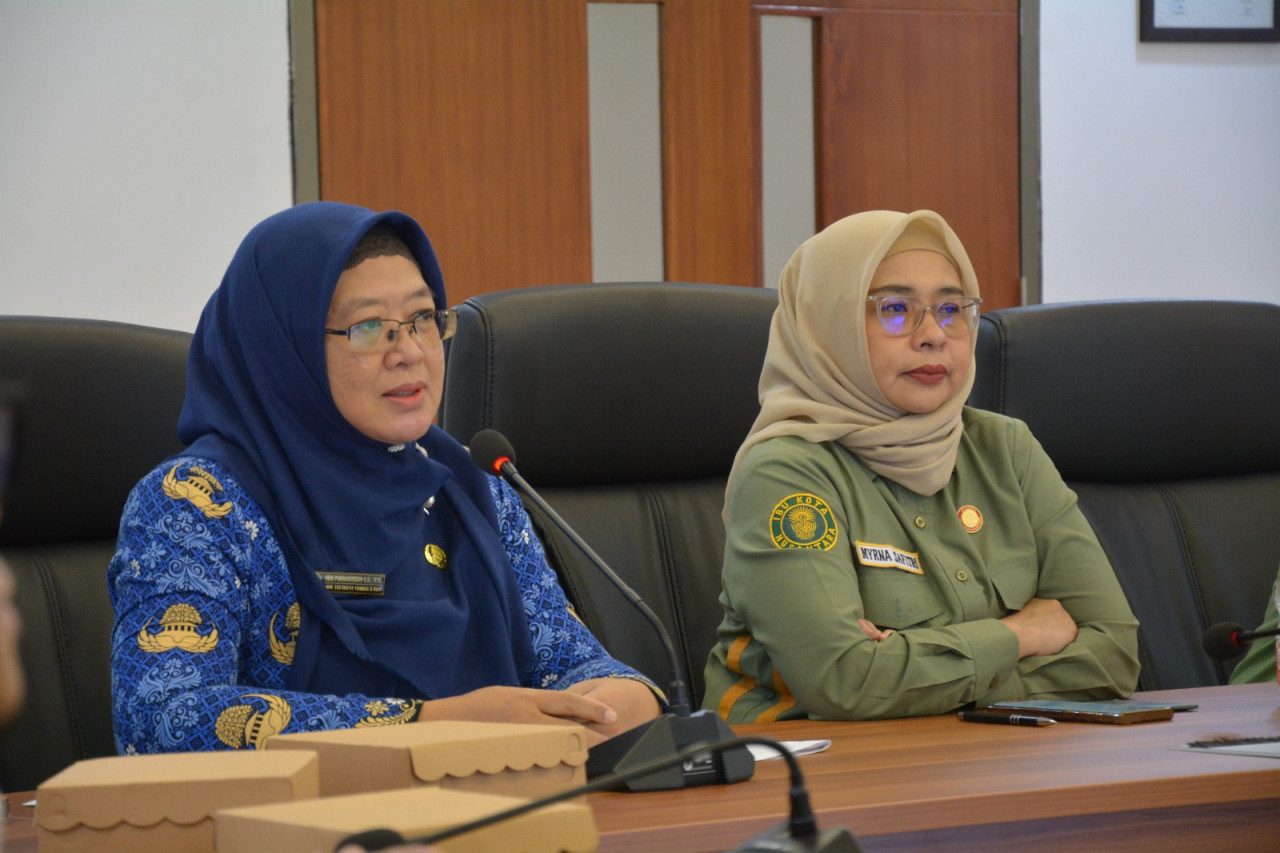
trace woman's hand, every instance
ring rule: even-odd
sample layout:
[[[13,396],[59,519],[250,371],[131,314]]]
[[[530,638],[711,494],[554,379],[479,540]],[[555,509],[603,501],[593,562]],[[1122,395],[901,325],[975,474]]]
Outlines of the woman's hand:
[[[878,628],[871,622],[863,617],[858,620],[859,626],[867,637],[874,642],[878,643],[894,633],[893,629],[882,630]]]
[[[483,688],[458,696],[430,701],[423,704],[418,721],[443,720],[579,725],[587,728],[587,745],[591,746],[657,715],[659,709],[652,693],[643,683],[626,679],[603,678],[586,681],[562,691],[496,686]]]
[[[1058,653],[1077,637],[1078,629],[1076,623],[1058,600],[1031,598],[1022,609],[999,620],[1016,633],[1019,641],[1019,659],[1031,656],[1053,655]]]
[[[651,688],[644,683],[635,679],[615,677],[606,677],[580,682],[569,687],[564,691],[603,702],[616,712],[617,718],[613,723],[588,725],[588,741],[590,745],[635,727],[660,715],[661,707]]]
[[[502,686],[493,686],[478,689],[462,695],[425,702],[418,717],[418,721],[445,720],[546,724],[608,725],[616,722],[618,715],[610,706],[599,700],[567,692]]]

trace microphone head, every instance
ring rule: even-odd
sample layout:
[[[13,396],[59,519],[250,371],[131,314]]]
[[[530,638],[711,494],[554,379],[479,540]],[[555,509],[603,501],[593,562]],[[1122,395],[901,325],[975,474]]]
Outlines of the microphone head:
[[[354,845],[366,851],[377,851],[405,844],[405,839],[401,834],[393,830],[385,828],[375,828],[354,834],[343,839],[335,849],[340,850],[350,845]]]
[[[503,434],[495,430],[486,429],[478,432],[472,437],[469,446],[469,452],[472,459],[480,468],[491,475],[500,476],[503,464],[507,462],[514,464],[515,452],[511,444]]]
[[[1208,629],[1203,636],[1202,642],[1204,651],[1211,657],[1218,660],[1225,660],[1235,657],[1245,650],[1247,644],[1239,642],[1238,635],[1244,631],[1243,627],[1234,623],[1219,623]]]

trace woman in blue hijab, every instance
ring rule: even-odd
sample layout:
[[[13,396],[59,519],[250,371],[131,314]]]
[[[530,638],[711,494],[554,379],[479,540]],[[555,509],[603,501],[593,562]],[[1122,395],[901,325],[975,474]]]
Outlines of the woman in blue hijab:
[[[248,234],[202,314],[189,355],[187,393],[178,428],[187,451],[163,462],[136,486],[126,504],[108,582],[115,612],[112,657],[115,736],[120,753],[257,748],[273,734],[440,719],[580,723],[593,743],[653,718],[660,710],[651,682],[610,657],[572,613],[514,492],[473,465],[466,450],[434,424],[444,373],[443,341],[455,328],[434,250],[418,225],[404,214],[317,201],[269,217]]]

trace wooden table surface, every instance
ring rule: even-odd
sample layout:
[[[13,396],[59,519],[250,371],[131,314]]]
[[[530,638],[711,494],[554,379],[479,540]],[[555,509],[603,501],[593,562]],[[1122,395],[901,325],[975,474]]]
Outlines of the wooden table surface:
[[[1189,742],[1222,737],[1280,737],[1280,687],[1264,684],[1138,694],[1137,699],[1199,702],[1199,710],[1178,713],[1173,721],[1124,725],[1066,723],[1040,728],[963,723],[950,716],[853,723],[806,721],[737,727],[740,734],[757,734],[781,740],[832,739],[831,749],[799,759],[821,828],[850,828],[866,850],[927,850],[1127,849],[1260,851],[1280,849],[1280,759],[1195,753],[1179,749]],[[592,794],[589,799],[600,835],[600,851],[724,851],[781,822],[787,814],[787,771],[781,760],[760,761],[751,781],[666,792]],[[37,840],[30,792],[7,795],[11,811],[5,827],[5,853],[36,853]]]
[[[1178,713],[1172,721],[1122,725],[1067,723],[1041,728],[964,723],[951,716],[849,723],[809,721],[737,727],[737,731],[787,740],[831,738],[829,751],[799,758],[821,828],[843,826],[853,831],[866,850],[978,849],[1115,849],[1118,838],[1141,839],[1141,849],[1183,850],[1212,849],[1235,840],[1234,850],[1280,850],[1280,759],[1195,753],[1176,748],[1215,737],[1280,737],[1280,689],[1274,683],[1146,693],[1134,698],[1200,703],[1199,710]],[[603,851],[660,850],[666,853],[727,849],[782,821],[786,813],[786,767],[780,760],[759,763],[753,780],[735,785],[642,794],[597,794],[590,797]]]

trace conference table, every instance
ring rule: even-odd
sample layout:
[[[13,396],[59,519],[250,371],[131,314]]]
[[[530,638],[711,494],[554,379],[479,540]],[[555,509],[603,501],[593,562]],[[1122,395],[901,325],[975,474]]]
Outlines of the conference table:
[[[821,828],[847,827],[866,851],[1082,849],[1203,850],[1280,850],[1280,758],[1188,751],[1187,743],[1225,738],[1280,738],[1280,687],[1273,683],[1141,693],[1134,698],[1171,703],[1196,702],[1198,710],[1178,712],[1173,720],[1125,725],[1061,723],[1043,728],[961,722],[952,715],[884,721],[852,722],[799,721],[735,727],[737,732],[785,741],[831,739],[830,749],[798,759]],[[788,771],[782,760],[759,761],[753,779],[736,784],[647,793],[599,793],[588,796],[600,836],[599,851],[713,851],[729,849],[782,822],[787,812]],[[10,816],[5,825],[6,853],[33,853],[38,848],[29,792],[9,795]]]

